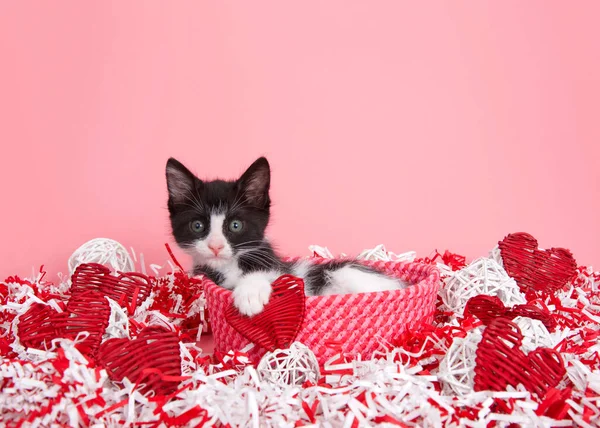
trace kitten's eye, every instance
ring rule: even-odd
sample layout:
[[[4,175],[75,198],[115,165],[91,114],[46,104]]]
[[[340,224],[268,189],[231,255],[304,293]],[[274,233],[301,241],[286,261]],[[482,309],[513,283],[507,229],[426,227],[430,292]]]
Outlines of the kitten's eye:
[[[190,228],[193,232],[198,233],[202,232],[204,229],[204,225],[201,221],[197,220],[190,223]]]
[[[240,232],[243,228],[243,225],[241,221],[237,220],[234,220],[230,222],[229,226],[229,230],[232,232],[236,233]]]

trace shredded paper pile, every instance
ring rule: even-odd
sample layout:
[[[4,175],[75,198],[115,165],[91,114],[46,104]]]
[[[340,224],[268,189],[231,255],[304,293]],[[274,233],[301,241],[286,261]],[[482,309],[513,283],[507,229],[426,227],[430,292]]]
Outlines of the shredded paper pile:
[[[31,278],[9,277],[0,283],[0,418],[5,426],[203,426],[302,426],[349,427],[378,425],[434,427],[535,426],[600,426],[600,273],[587,266],[576,267],[564,283],[541,290],[520,277],[505,245],[512,244],[505,240],[485,257],[466,263],[465,258],[449,252],[418,260],[415,253],[394,254],[382,246],[360,253],[361,259],[411,261],[438,265],[442,279],[434,323],[398,336],[394,343],[381,343],[381,351],[369,359],[340,353],[320,367],[316,380],[290,385],[268,381],[246,358],[243,349],[209,355],[198,346],[200,337],[211,332],[206,316],[202,279],[191,278],[177,266],[162,268],[152,265],[153,274],[129,296],[121,299],[102,294],[100,303],[93,300],[95,294],[75,296],[73,275],[55,283],[48,282],[43,271]],[[86,298],[105,307],[106,324],[100,332],[86,331],[72,319],[86,319],[76,311],[76,301]],[[521,273],[539,269],[561,278],[561,273],[537,261],[538,265],[521,268]],[[310,257],[333,258],[328,249],[313,246]],[[132,359],[150,361],[136,373],[126,371]],[[511,359],[527,365],[526,375],[511,372]],[[494,373],[500,366],[506,374],[500,381]],[[94,314],[90,306],[89,317],[100,317],[101,310]],[[553,253],[543,263],[556,262]],[[130,346],[135,354],[119,351]],[[145,334],[157,339],[141,341]]]

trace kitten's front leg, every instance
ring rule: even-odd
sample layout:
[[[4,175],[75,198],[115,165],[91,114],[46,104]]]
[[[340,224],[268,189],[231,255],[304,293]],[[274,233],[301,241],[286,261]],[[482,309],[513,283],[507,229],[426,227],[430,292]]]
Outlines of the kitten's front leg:
[[[234,305],[242,315],[252,316],[260,313],[268,302],[272,290],[271,283],[279,276],[274,272],[266,272],[254,272],[246,274],[240,278],[238,283],[233,290],[233,297]]]

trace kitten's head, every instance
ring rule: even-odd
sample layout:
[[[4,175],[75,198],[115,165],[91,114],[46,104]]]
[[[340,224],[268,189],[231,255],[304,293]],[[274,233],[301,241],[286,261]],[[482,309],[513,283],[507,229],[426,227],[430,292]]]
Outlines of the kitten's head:
[[[239,179],[234,181],[215,180],[211,181],[203,181],[190,172],[182,163],[170,157],[166,166],[166,174],[169,197],[168,204],[173,235],[178,245],[193,257],[196,263],[218,269],[225,266],[238,255],[261,244],[264,239],[265,230],[269,221],[270,205],[269,191],[270,183],[270,168],[267,160],[263,156],[253,163]]]

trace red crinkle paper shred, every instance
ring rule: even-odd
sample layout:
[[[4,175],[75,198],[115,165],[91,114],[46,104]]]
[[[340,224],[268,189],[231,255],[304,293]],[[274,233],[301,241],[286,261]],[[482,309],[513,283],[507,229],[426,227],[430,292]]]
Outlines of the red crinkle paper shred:
[[[442,254],[436,250],[433,257],[419,258],[415,259],[415,262],[429,264],[441,263],[451,268],[452,271],[457,271],[461,269],[466,266],[466,257],[453,253],[447,250]]]
[[[210,333],[210,325],[208,322],[208,311],[204,309],[204,324],[200,314],[188,315],[193,304],[199,299],[203,297],[204,289],[204,280],[188,275],[177,260],[168,244],[165,244],[166,248],[172,259],[178,269],[174,273],[172,282],[168,277],[159,278],[155,281],[154,288],[154,301],[150,308],[152,310],[157,310],[167,317],[180,320],[180,329],[185,338],[191,341],[197,337],[199,329],[208,334]],[[173,295],[181,296],[181,301],[179,302],[173,299]],[[180,308],[176,311],[177,306]]]

